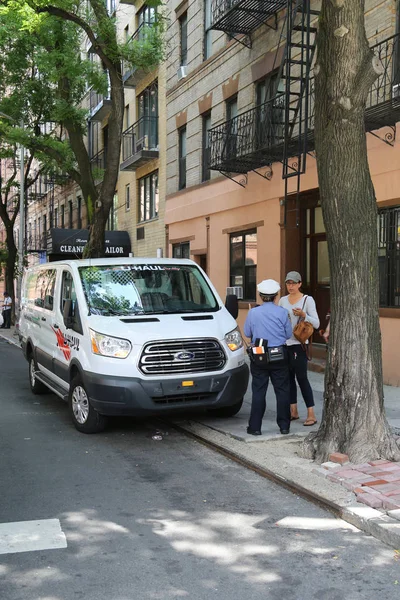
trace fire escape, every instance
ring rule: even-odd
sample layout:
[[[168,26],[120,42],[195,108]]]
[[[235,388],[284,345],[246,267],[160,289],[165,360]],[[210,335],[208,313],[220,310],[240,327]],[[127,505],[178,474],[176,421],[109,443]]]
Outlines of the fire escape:
[[[221,30],[242,42],[245,35],[251,40],[251,33],[263,22],[270,22],[282,8],[286,8],[274,65],[271,74],[270,92],[266,102],[242,113],[209,131],[210,159],[210,168],[218,171],[244,187],[247,183],[248,172],[252,171],[267,179],[272,177],[271,163],[282,162],[282,177],[285,182],[285,226],[287,219],[288,194],[296,194],[294,223],[299,224],[299,208],[300,179],[306,168],[307,156],[314,152],[314,108],[315,104],[313,66],[316,42],[318,10],[311,8],[311,0],[215,0],[212,29]],[[396,122],[400,119],[400,104],[399,33],[371,47],[383,66],[383,72],[370,90],[365,117],[365,130],[390,145],[394,143]],[[391,129],[385,133],[378,132],[383,126]]]

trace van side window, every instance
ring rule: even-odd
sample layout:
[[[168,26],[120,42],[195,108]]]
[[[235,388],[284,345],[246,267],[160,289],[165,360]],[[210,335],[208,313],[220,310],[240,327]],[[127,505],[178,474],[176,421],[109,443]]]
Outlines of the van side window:
[[[35,297],[34,304],[39,307],[43,308],[52,312],[54,308],[54,294],[56,278],[56,269],[46,269],[39,272],[36,280]]]
[[[60,303],[61,313],[63,313],[64,305],[66,300],[72,300],[73,306],[75,306],[76,299],[76,295],[74,283],[73,278],[71,273],[67,271],[63,271],[62,277],[61,294],[61,298]]]
[[[29,306],[35,305],[36,295],[36,287],[38,275],[38,272],[28,273],[23,294],[24,294],[23,299]]]

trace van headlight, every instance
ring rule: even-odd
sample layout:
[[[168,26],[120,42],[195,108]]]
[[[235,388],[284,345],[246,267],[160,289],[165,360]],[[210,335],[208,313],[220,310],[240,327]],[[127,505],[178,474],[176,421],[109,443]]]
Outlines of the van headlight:
[[[231,351],[235,351],[239,349],[243,346],[243,340],[240,332],[238,328],[237,328],[232,331],[226,334],[224,339],[227,344],[227,345]]]
[[[91,343],[92,352],[95,354],[108,357],[112,357],[124,359],[129,355],[132,347],[129,340],[113,337],[99,333],[90,329]]]

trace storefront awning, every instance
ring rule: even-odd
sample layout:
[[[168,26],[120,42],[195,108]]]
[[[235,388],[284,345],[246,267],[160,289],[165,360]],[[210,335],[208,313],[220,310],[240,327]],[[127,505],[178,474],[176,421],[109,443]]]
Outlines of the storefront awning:
[[[47,235],[47,255],[50,260],[61,259],[66,257],[71,258],[81,258],[89,237],[89,231],[86,229],[77,230],[73,229],[51,228]],[[105,236],[104,257],[127,257],[131,252],[131,246],[129,234],[125,231],[106,231]]]

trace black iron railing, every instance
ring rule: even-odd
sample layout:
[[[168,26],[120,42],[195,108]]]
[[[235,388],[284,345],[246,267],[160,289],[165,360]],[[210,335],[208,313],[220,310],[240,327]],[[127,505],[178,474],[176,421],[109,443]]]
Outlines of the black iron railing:
[[[94,90],[91,90],[89,94],[89,107],[90,113],[93,113],[98,106],[105,100],[110,100],[110,94],[104,95],[99,93]]]
[[[103,179],[103,173],[106,168],[107,156],[106,150],[104,148],[92,157],[90,159],[91,166],[92,172],[96,181]]]
[[[209,130],[210,160],[210,169],[240,173],[244,173],[276,161],[282,161],[284,146],[284,94],[279,94],[262,105],[252,108],[230,120]],[[393,127],[400,118],[400,33],[372,46],[382,68],[382,73],[373,84],[369,93],[365,113],[365,131],[372,131],[385,126]],[[298,121],[294,121],[288,142],[288,156],[297,156],[299,144],[299,130],[307,137],[307,150],[314,150],[315,96],[314,76],[311,70],[309,89],[308,112],[298,111],[303,115],[307,114],[307,123],[302,122],[301,129]]]
[[[223,31],[229,34],[249,34],[287,5],[287,0],[213,0],[211,10],[211,28]]]
[[[139,25],[139,26],[129,39],[127,43],[138,42],[143,41],[146,37],[148,29],[154,25],[154,21],[145,21]],[[136,70],[132,65],[126,61],[123,61],[122,69],[123,77]]]
[[[38,252],[45,251],[47,247],[47,233],[34,233],[28,235],[26,242],[26,252]]]
[[[158,148],[158,116],[144,116],[123,132],[122,143],[122,160],[125,161],[141,151],[154,150]]]
[[[50,189],[48,184],[46,182],[45,177],[39,176],[35,181],[28,189],[28,195],[29,199],[34,200],[40,200],[44,198]]]

